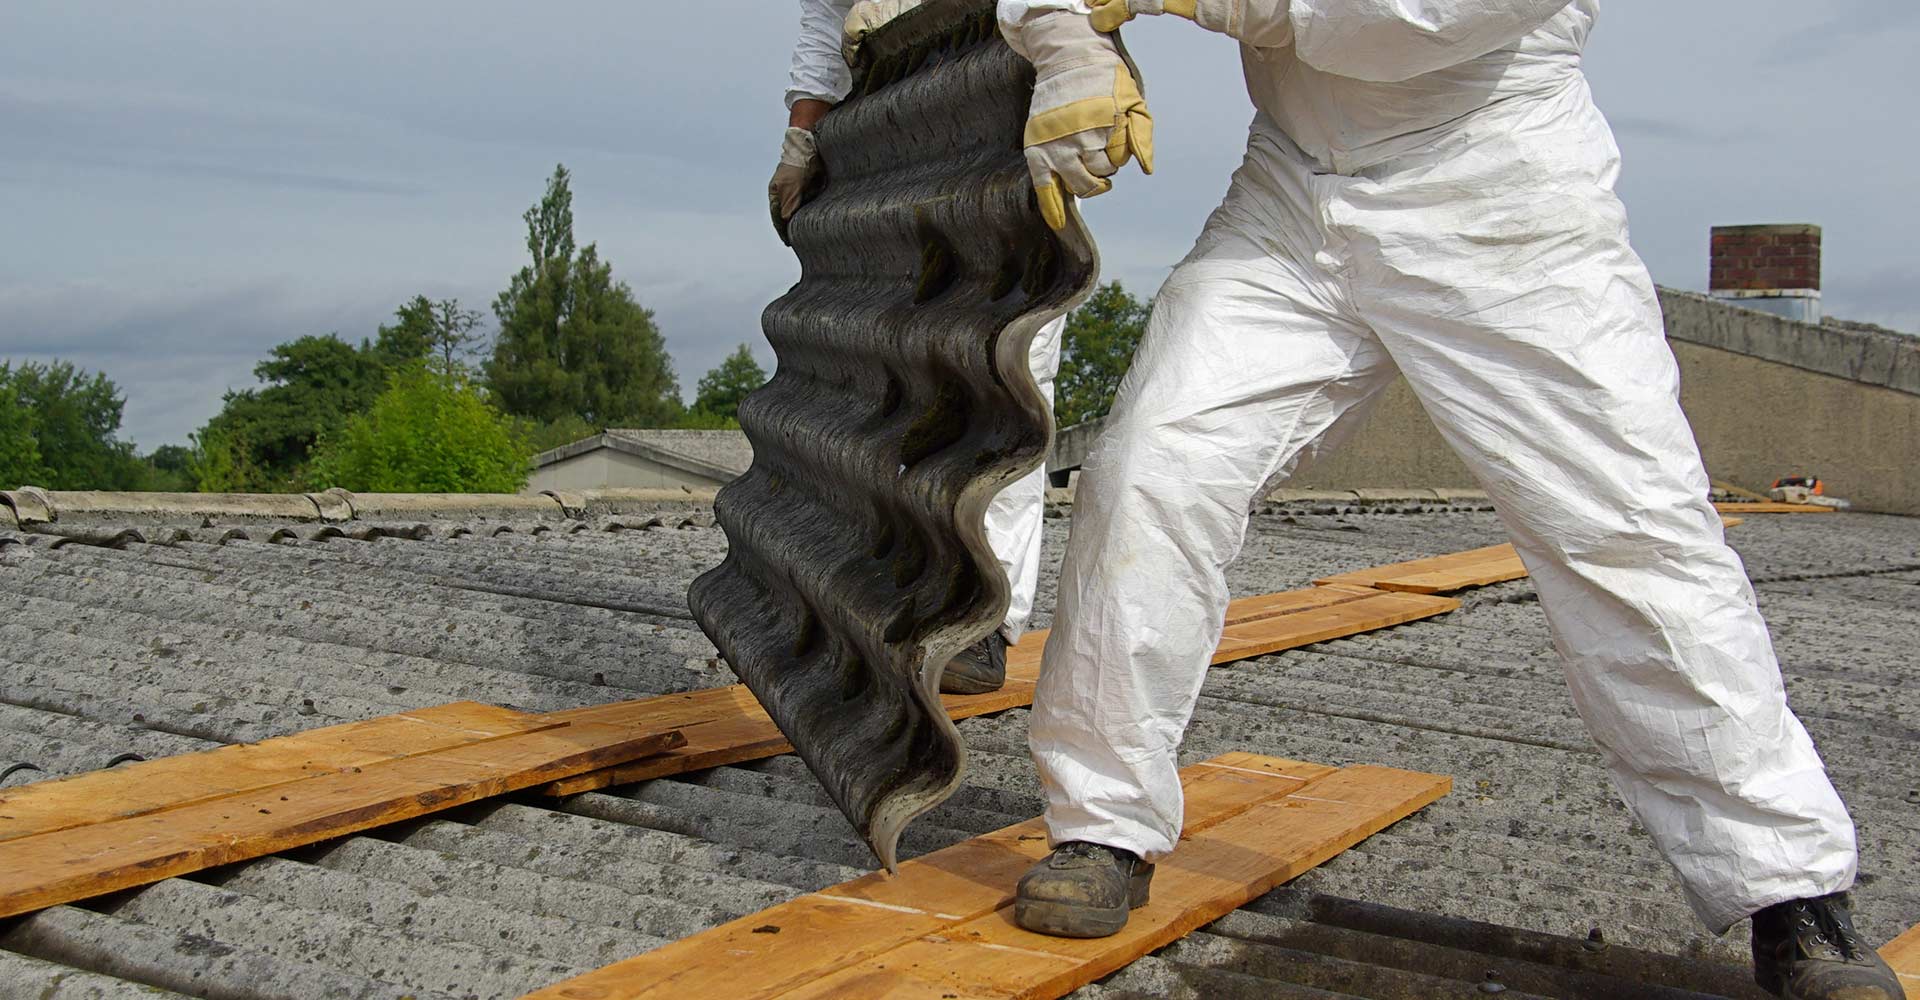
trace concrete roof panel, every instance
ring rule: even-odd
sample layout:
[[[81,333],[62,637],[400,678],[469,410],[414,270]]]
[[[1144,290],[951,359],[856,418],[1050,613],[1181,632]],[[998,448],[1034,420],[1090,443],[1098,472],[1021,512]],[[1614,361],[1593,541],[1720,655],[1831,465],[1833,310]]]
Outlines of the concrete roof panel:
[[[544,709],[724,683],[731,678],[684,614],[684,586],[725,551],[714,528],[568,531],[565,522],[509,521],[440,521],[426,537],[51,547],[40,535],[0,549],[0,767],[31,762],[3,784],[100,767],[122,752],[154,757],[466,696]],[[1332,763],[1370,762],[1453,774],[1455,793],[1228,919],[1084,992],[1082,996],[1291,996],[1357,975],[1404,996],[1472,961],[1509,972],[1511,993],[1540,968],[1442,945],[1468,919],[1579,938],[1598,925],[1613,948],[1712,958],[1700,975],[1738,974],[1744,940],[1709,938],[1694,925],[1663,864],[1625,813],[1569,705],[1531,585],[1523,580],[1471,593],[1458,613],[1217,669],[1209,675],[1183,759],[1240,749]],[[796,758],[781,757],[560,800],[513,797],[0,925],[0,982],[55,983],[75,996],[125,996],[137,982],[183,995],[243,998],[513,996],[563,975],[864,873],[871,855]],[[1861,824],[1863,931],[1884,940],[1920,911],[1920,889],[1899,874],[1920,861],[1920,736],[1910,651],[1920,624],[1920,531],[1910,519],[1845,514],[1751,518],[1729,536],[1745,557],[1783,653],[1790,691]],[[1287,589],[1318,575],[1500,541],[1499,523],[1487,512],[1311,515],[1288,508],[1257,515],[1232,583],[1240,594]],[[1032,816],[1040,808],[1021,709],[961,722],[973,763],[966,785],[910,832],[912,854]],[[1340,927],[1329,912],[1340,900],[1361,900],[1435,929],[1420,942]],[[1040,614],[1048,616],[1066,522],[1048,520]]]

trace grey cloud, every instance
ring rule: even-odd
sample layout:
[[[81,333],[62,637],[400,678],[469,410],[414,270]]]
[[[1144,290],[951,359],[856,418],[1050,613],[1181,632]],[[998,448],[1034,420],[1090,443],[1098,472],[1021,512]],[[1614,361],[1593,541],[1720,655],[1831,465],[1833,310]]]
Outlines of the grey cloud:
[[[1814,62],[1842,55],[1848,44],[1910,29],[1920,24],[1920,7],[1906,0],[1854,0],[1850,3],[1832,3],[1819,5],[1827,10],[1827,17],[1809,28],[1791,31],[1779,38],[1766,52],[1764,61],[1775,66]]]

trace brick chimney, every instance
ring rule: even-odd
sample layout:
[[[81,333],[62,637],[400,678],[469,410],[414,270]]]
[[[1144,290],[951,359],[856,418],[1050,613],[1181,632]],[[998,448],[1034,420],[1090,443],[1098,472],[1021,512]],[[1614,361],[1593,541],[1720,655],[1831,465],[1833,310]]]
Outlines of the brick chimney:
[[[1807,323],[1820,323],[1821,227],[1804,224],[1714,226],[1711,233],[1709,294],[1736,304]]]

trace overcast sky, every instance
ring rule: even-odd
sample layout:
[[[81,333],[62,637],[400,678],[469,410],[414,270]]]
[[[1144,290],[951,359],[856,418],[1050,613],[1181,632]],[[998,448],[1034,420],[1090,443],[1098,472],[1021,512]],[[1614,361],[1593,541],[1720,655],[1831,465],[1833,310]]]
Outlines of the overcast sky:
[[[69,359],[112,376],[129,396],[123,434],[145,448],[185,441],[275,343],[331,331],[358,342],[414,293],[487,307],[525,257],[521,217],[557,161],[573,170],[578,237],[595,242],[662,324],[684,389],[743,341],[771,368],[758,312],[797,277],[797,267],[767,226],[763,192],[785,120],[781,100],[797,8],[787,0],[573,2],[180,0],[162,4],[79,0],[5,0],[0,26],[0,360]],[[1703,289],[1709,225],[1808,221],[1824,226],[1826,312],[1920,331],[1916,94],[1920,94],[1920,5],[1908,0],[1609,0],[1587,54],[1590,79],[1620,138],[1635,243],[1661,283]],[[1159,169],[1150,180],[1129,169],[1115,192],[1086,205],[1110,276],[1146,296],[1187,249],[1240,157],[1250,112],[1232,43],[1172,17],[1128,27],[1129,42],[1150,81]]]

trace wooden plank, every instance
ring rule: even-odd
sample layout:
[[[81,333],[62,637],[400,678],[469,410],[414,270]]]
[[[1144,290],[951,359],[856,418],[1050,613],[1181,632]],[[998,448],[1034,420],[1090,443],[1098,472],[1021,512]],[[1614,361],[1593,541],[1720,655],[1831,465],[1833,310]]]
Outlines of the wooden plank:
[[[1024,931],[1014,923],[1011,904],[966,923],[943,929],[783,995],[782,1000],[808,1000],[945,996],[1056,999],[1176,940],[1317,865],[1447,793],[1448,778],[1385,768],[1350,768],[1315,782],[1297,794],[1268,801],[1196,835],[1184,837],[1178,850],[1157,868],[1150,903],[1133,914],[1124,930],[1110,938],[1083,940],[1055,938]]]
[[[598,772],[578,775],[541,787],[541,794],[564,796],[791,752],[791,746],[743,684],[719,688],[555,712],[553,718],[620,724],[644,728],[682,728],[689,742],[681,749]],[[1228,605],[1227,626],[1211,663],[1217,665],[1441,614],[1459,608],[1456,600],[1338,585],[1239,599]],[[1000,690],[980,695],[942,695],[943,703],[954,720],[1030,705],[1047,631],[1028,632],[1008,653],[1008,681]]]
[[[1721,519],[1724,527],[1729,528],[1738,526],[1744,523],[1744,519],[1737,517],[1723,515]]]
[[[539,788],[541,794],[564,796],[790,752],[792,748],[743,684],[556,712],[554,718],[622,724],[644,728],[682,727],[689,741],[681,749],[598,772],[577,775]],[[1226,630],[1211,662],[1217,665],[1412,621],[1457,609],[1460,602],[1447,598],[1387,592],[1365,587],[1326,585],[1302,590],[1243,598],[1229,603]],[[1008,653],[1008,681],[1000,690],[980,695],[942,695],[943,703],[954,720],[1030,705],[1048,632],[1028,632]]]
[[[531,714],[473,702],[459,702],[363,721],[320,728],[285,737],[146,761],[0,791],[0,841],[149,813],[379,762],[563,724]]]
[[[1894,970],[1904,988],[1908,1000],[1920,1000],[1920,925],[1916,925],[1881,948],[1879,954]]]
[[[1217,665],[1387,627],[1452,611],[1461,605],[1452,598],[1406,593],[1394,593],[1375,590],[1358,599],[1327,605],[1304,612],[1254,620],[1227,627],[1210,662]]]
[[[1153,899],[1119,936],[1098,942],[1075,942],[1029,934],[1011,925],[1011,892],[1019,876],[1047,851],[1044,828],[1035,819],[903,863],[897,877],[879,873],[808,895],[532,994],[527,1000],[645,1000],[699,996],[735,998],[1057,996],[1205,922],[1332,855],[1445,793],[1449,779],[1378,768],[1332,769],[1248,754],[1230,754],[1182,770],[1187,809],[1182,844],[1157,872]]]
[[[1522,578],[1528,574],[1511,544],[1501,544],[1457,553],[1414,560],[1340,574],[1315,580],[1316,585],[1324,586],[1340,584],[1425,594],[1434,594]]]
[[[495,738],[203,800],[184,806],[0,842],[0,918],[346,835],[675,747],[682,738],[678,732],[642,732],[626,727],[577,723]]]
[[[1045,832],[1037,818],[904,862],[895,876],[880,871],[745,917],[530,995],[545,1000],[609,1000],[634,998],[728,997],[743,1000],[775,996],[946,926],[983,916],[1007,904],[1017,876],[1047,852]],[[1334,772],[1323,766],[1235,752],[1182,770],[1188,833],[1202,832],[1257,806],[1302,789]]]
[[[1724,514],[1810,513],[1834,513],[1838,508],[1815,504],[1798,504],[1769,501],[1760,502],[1716,502],[1714,506],[1720,512]]]

